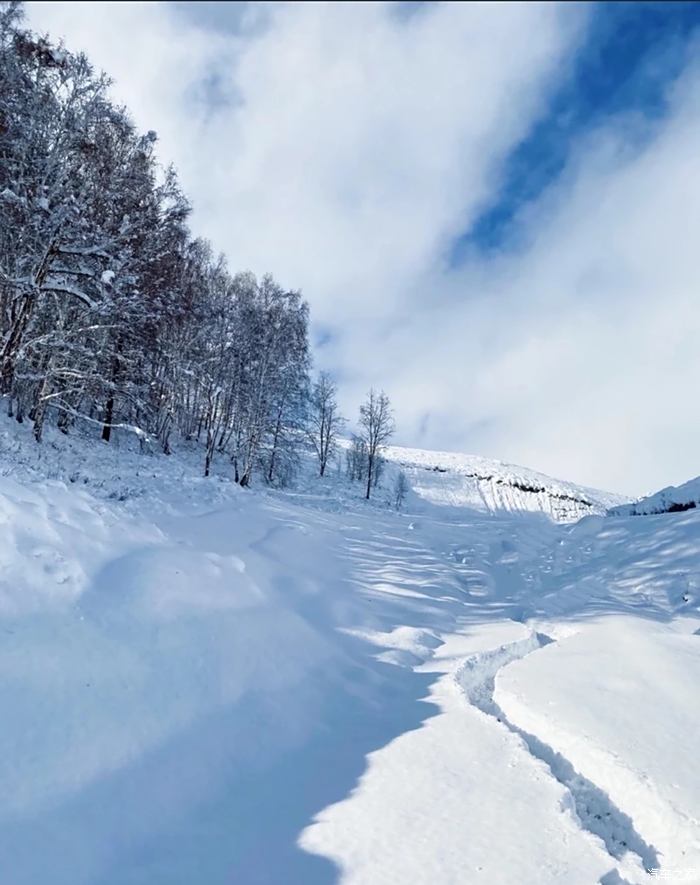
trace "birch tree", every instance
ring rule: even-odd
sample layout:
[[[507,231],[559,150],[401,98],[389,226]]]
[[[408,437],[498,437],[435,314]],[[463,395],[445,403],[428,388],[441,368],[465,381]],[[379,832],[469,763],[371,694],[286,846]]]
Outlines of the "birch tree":
[[[155,156],[156,133],[139,133],[126,111],[108,99],[108,78],[94,71],[87,58],[23,29],[20,3],[0,3],[0,396],[6,397],[8,413],[20,421],[30,418],[38,444],[49,421],[67,434],[74,428],[99,434],[105,443],[112,442],[115,430],[127,430],[154,441],[168,454],[178,438],[202,446],[205,475],[220,455],[241,485],[250,485],[256,472],[273,483],[288,475],[303,437],[309,371],[308,308],[299,291],[286,289],[269,274],[258,280],[251,272],[231,274],[223,256],[215,257],[207,242],[193,237],[188,227],[190,208],[173,169],[160,169]]]
[[[382,391],[377,393],[374,389],[370,389],[365,402],[360,408],[359,424],[361,429],[360,437],[366,448],[367,467],[366,484],[366,500],[370,498],[381,452],[395,431],[395,424],[388,396]]]
[[[309,400],[308,423],[307,436],[311,443],[319,462],[319,475],[323,478],[329,461],[337,451],[338,437],[342,431],[346,421],[339,412],[337,401],[337,387],[335,383],[327,372],[321,372],[312,388]]]

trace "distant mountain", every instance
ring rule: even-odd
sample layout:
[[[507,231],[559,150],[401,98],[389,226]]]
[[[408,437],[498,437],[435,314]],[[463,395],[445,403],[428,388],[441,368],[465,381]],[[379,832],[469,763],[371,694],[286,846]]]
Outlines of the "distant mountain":
[[[615,516],[646,515],[685,511],[700,507],[700,476],[678,486],[669,486],[651,495],[634,502],[613,506],[609,511],[609,515]]]

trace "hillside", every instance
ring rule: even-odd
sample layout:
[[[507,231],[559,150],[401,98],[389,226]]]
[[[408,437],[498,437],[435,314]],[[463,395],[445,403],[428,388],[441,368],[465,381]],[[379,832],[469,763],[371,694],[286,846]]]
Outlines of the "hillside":
[[[10,870],[10,885],[177,885],[381,883],[487,882],[494,885],[604,885],[648,882],[647,869],[673,870],[700,866],[697,681],[700,677],[700,511],[639,518],[590,516],[573,525],[559,525],[542,513],[457,504],[455,488],[467,489],[474,459],[391,450],[412,484],[402,513],[387,507],[389,487],[367,504],[356,486],[334,471],[322,481],[305,472],[292,490],[243,490],[222,474],[203,479],[198,454],[141,455],[121,438],[107,446],[50,434],[40,448],[13,422],[3,423],[0,481],[0,709],[0,782],[6,799],[0,819],[0,869]]]
[[[694,509],[700,505],[700,476],[676,487],[674,486],[667,487],[651,495],[644,497],[637,501],[625,504],[618,504],[610,509],[610,515],[616,516],[633,515],[651,515],[672,512],[681,512]]]
[[[411,485],[418,495],[432,502],[491,512],[502,510],[514,512],[542,512],[559,522],[572,522],[586,515],[601,514],[611,507],[627,501],[623,496],[558,480],[532,470],[479,456],[396,447],[388,447],[386,457],[400,466],[411,479]]]

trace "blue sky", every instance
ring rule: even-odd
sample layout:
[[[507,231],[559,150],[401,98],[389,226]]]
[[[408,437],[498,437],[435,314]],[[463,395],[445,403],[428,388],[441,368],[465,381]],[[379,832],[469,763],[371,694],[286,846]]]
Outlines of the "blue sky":
[[[114,78],[113,95],[129,107],[139,128],[157,130],[161,159],[175,164],[194,207],[192,228],[228,256],[231,268],[273,273],[286,286],[302,290],[312,309],[316,367],[329,370],[342,382],[341,405],[351,422],[369,385],[385,388],[395,405],[399,443],[492,456],[590,485],[638,494],[697,475],[700,427],[695,400],[700,384],[697,233],[700,228],[700,66],[695,53],[700,4],[388,3],[29,3],[29,23],[86,52]]]
[[[454,244],[450,261],[457,264],[470,248],[493,250],[506,246],[517,219],[518,210],[525,204],[538,198],[566,168],[569,152],[584,132],[605,124],[611,115],[636,114],[648,125],[639,130],[640,137],[649,133],[668,110],[668,87],[682,72],[700,22],[700,2],[604,2],[591,5],[591,15],[580,45],[562,69],[560,83],[553,93],[543,114],[505,161],[499,189],[486,204],[474,224]]]

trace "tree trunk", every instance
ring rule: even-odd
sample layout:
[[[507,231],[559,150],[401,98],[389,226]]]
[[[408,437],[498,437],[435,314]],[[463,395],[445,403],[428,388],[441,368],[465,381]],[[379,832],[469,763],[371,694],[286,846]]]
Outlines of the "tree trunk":
[[[37,409],[34,420],[33,434],[37,443],[40,443],[42,439],[45,410],[42,404]]]
[[[207,439],[204,476],[207,477],[210,475],[210,470],[214,452],[216,437],[210,422],[207,432]]]
[[[278,414],[278,418],[276,424],[273,439],[273,444],[268,475],[268,482],[272,483],[275,461],[278,448],[279,436],[280,436],[282,423],[281,420],[281,410]]]
[[[40,443],[42,439],[45,413],[46,409],[46,404],[45,400],[41,398],[45,393],[47,385],[45,379],[40,390],[40,398],[34,410],[33,418],[34,422],[33,434],[37,443]]]
[[[115,399],[113,393],[111,393],[106,403],[105,414],[105,423],[104,423],[101,436],[102,440],[108,443],[110,442],[113,420]]]
[[[0,357],[0,392],[10,392],[13,384],[15,365],[15,356],[22,342],[26,328],[30,318],[35,297],[31,294],[26,297],[14,322]]]
[[[70,415],[65,411],[61,411],[57,420],[57,427],[63,434],[68,435],[70,423]]]
[[[161,445],[164,454],[169,456],[172,452],[169,441],[173,420],[172,414],[169,410],[161,428]]]
[[[32,413],[32,417],[34,424],[33,434],[37,443],[40,443],[42,439],[45,414],[47,402],[46,399],[50,387],[52,371],[52,361],[50,358],[42,381],[37,395],[37,399]]]
[[[117,339],[111,370],[111,387],[109,396],[106,403],[105,412],[105,420],[102,432],[102,440],[108,443],[110,442],[112,426],[114,422],[115,392],[116,385],[120,372],[120,357],[123,345],[123,340],[121,336]]]

